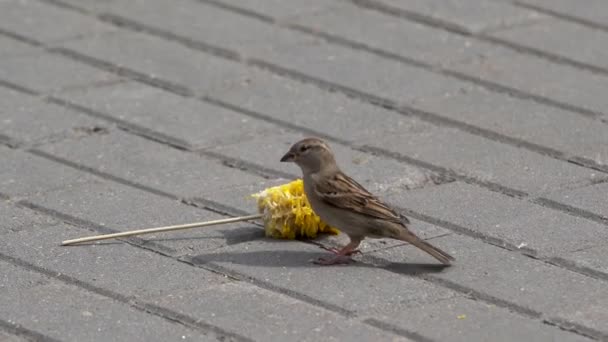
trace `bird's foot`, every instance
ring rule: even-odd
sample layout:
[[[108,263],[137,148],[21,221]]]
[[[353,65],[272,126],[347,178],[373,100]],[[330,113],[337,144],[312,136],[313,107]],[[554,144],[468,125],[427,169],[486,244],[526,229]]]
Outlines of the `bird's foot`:
[[[355,261],[346,255],[337,255],[331,258],[320,258],[313,262],[315,263],[315,264],[324,266],[342,264],[348,264]]]
[[[338,255],[351,256],[355,254],[361,254],[363,253],[359,250],[355,250],[344,252],[343,249],[340,249],[332,247],[320,246],[320,248],[322,248],[334,254]]]

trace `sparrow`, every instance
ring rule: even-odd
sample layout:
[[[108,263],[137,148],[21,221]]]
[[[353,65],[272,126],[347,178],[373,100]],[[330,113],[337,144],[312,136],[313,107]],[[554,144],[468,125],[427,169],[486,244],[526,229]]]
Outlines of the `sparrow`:
[[[408,219],[400,215],[354,180],[342,172],[337,164],[333,153],[327,143],[317,138],[306,138],[294,144],[280,160],[282,162],[292,162],[300,167],[303,175],[304,190],[312,209],[323,221],[349,236],[350,242],[340,250],[332,250],[336,255],[332,258],[321,258],[314,263],[322,265],[328,265],[351,262],[350,256],[358,251],[358,247],[364,238],[391,238],[407,242],[429,254],[445,265],[449,265],[454,259],[451,255],[421,239],[411,232],[406,225],[410,223]]]

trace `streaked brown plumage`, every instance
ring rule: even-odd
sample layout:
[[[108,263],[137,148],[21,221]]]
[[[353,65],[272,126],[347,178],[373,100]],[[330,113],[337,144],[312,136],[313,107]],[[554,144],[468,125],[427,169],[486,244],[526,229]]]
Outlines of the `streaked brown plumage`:
[[[328,145],[320,139],[314,138],[307,138],[295,143],[280,161],[285,162],[294,162],[302,169],[305,192],[314,211],[327,223],[337,228],[349,236],[351,242],[338,252],[336,257],[329,259],[320,259],[317,263],[326,265],[344,262],[350,254],[354,253],[362,240],[366,237],[375,238],[392,238],[408,242],[426,252],[444,264],[449,265],[454,258],[440,249],[419,238],[407,228],[406,224],[411,223],[404,217],[400,216],[392,209],[339,169],[332,152]]]

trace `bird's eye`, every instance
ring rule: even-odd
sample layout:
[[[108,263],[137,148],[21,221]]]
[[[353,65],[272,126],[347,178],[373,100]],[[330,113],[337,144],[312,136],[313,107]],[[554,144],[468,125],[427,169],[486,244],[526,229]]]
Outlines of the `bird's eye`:
[[[310,146],[306,145],[304,145],[300,147],[300,151],[303,152],[304,152],[310,149]]]

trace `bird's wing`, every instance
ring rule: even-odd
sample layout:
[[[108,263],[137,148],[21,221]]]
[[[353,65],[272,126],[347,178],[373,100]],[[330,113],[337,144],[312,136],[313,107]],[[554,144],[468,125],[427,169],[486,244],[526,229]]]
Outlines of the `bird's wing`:
[[[338,171],[335,175],[328,177],[318,177],[324,179],[316,179],[314,190],[320,199],[327,204],[341,209],[353,211],[364,215],[397,223],[409,223],[408,219],[399,215],[380,200],[369,192],[364,187],[348,176]]]

